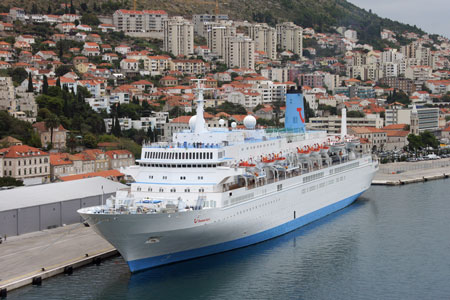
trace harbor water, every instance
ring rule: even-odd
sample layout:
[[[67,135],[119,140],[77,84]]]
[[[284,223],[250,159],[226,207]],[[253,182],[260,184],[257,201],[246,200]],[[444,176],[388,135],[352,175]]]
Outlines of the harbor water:
[[[119,257],[105,261],[99,267],[94,265],[76,270],[71,276],[58,276],[43,282],[42,286],[29,286],[9,293],[7,299],[181,299],[450,299],[450,179],[446,179],[397,187],[373,186],[352,205],[336,213],[283,236],[250,247],[158,268],[131,275],[124,261]]]

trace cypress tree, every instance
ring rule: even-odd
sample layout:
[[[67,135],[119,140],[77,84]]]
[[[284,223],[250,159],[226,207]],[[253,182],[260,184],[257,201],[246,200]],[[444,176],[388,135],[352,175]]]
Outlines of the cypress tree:
[[[48,76],[44,75],[43,80],[43,86],[42,90],[43,94],[47,95],[48,93],[48,84],[47,77]]]
[[[34,92],[32,80],[31,72],[29,72],[28,81],[28,88],[27,92]]]
[[[58,77],[56,82],[56,86],[60,88],[61,88],[60,77]]]
[[[71,0],[70,5],[70,13],[72,14],[76,14],[75,8],[74,8],[73,4],[73,0]]]

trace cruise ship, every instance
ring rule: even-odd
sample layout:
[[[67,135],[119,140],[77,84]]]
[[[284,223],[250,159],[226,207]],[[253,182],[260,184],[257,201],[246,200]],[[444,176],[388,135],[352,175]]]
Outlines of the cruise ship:
[[[244,128],[240,128],[233,122],[230,127],[208,128],[204,118],[203,82],[198,80],[196,90],[197,113],[189,121],[190,129],[175,133],[170,142],[161,142],[143,145],[141,156],[136,166],[128,167],[124,172],[135,180],[128,189],[119,191],[99,206],[80,209],[79,213],[96,232],[112,244],[124,258],[132,272],[222,252],[261,242],[284,234],[348,206],[370,187],[372,179],[378,168],[378,161],[369,154],[360,153],[355,150],[360,140],[346,134],[346,114],[343,108],[341,135],[330,135],[323,131],[306,131],[305,126],[303,96],[300,90],[289,90],[286,95],[285,129],[264,129],[256,127],[256,119],[250,115],[244,119]]]

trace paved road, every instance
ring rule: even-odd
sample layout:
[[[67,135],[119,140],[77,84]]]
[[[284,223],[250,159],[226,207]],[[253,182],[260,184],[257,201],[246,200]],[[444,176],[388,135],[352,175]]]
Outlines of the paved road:
[[[409,180],[416,179],[424,177],[440,175],[444,174],[450,174],[450,159],[446,158],[448,159],[443,159],[430,161],[412,162],[404,162],[385,164],[380,165],[380,169],[375,176],[374,180],[381,181],[390,181]]]
[[[115,248],[98,235],[89,227],[85,227],[81,224],[74,224],[63,227],[7,238],[7,241],[0,245],[0,286],[22,277],[29,276],[43,268],[49,269],[77,259],[82,257],[86,254],[92,255],[100,252],[114,249]]]

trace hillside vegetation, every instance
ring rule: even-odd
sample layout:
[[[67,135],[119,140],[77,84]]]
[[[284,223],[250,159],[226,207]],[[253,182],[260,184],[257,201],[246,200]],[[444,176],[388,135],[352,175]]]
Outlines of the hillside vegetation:
[[[360,41],[370,43],[379,40],[380,29],[387,28],[397,32],[409,31],[419,33],[423,33],[419,28],[381,17],[358,7],[344,0],[281,0],[277,1],[271,0],[223,0],[219,1],[220,13],[227,14],[233,19],[265,22],[273,25],[278,22],[291,21],[303,27],[311,27],[320,32],[331,32],[333,26],[345,26],[357,30]],[[193,0],[136,0],[138,9],[164,9],[172,15],[182,15],[189,16],[200,13],[214,13],[215,1]],[[106,0],[86,0],[76,1],[72,0],[75,7],[81,14],[89,12],[100,14],[111,14],[116,8],[132,8],[133,0],[118,1]],[[70,4],[70,0],[62,1],[39,0],[35,1],[15,0],[3,0],[0,6],[0,11],[5,10],[12,6],[18,6],[26,8],[30,13],[34,2],[34,10],[45,13],[51,10],[52,13],[65,13],[61,7],[62,3]]]

